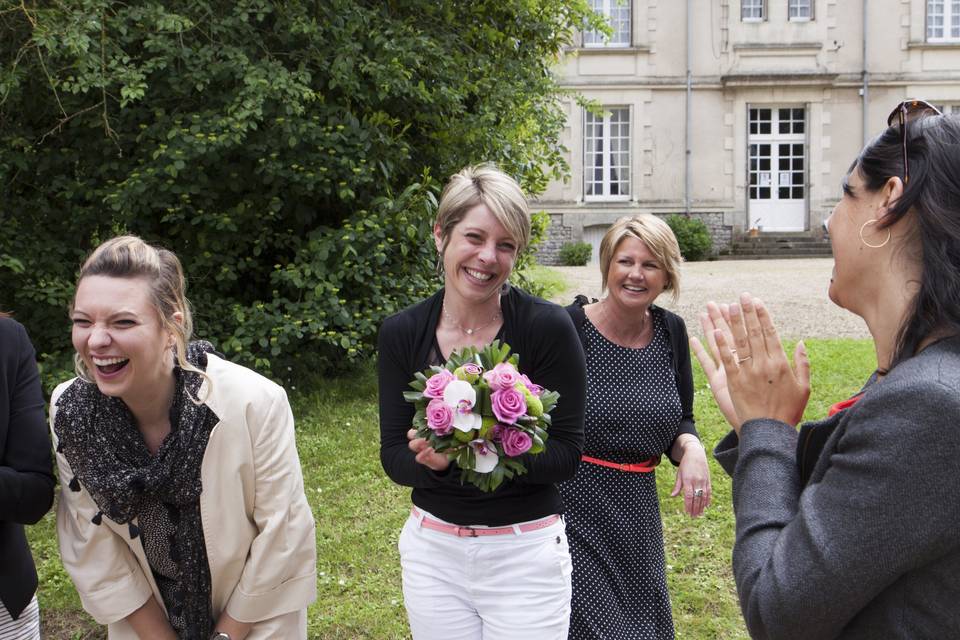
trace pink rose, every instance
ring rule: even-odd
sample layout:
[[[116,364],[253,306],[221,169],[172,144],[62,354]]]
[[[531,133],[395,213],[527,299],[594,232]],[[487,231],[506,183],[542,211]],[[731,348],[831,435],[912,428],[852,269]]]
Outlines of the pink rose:
[[[520,380],[529,391],[533,395],[538,397],[542,394],[544,390],[542,386],[532,383],[526,374],[520,374]]]
[[[444,390],[449,383],[457,378],[448,370],[445,369],[427,379],[426,387],[423,393],[424,397],[433,398],[442,398]]]
[[[462,365],[463,370],[467,373],[471,375],[479,375],[484,371],[478,364],[468,362]]]
[[[440,399],[434,399],[426,406],[426,418],[428,427],[438,435],[443,436],[448,434],[452,431],[454,417],[452,409]]]
[[[483,374],[483,378],[488,384],[491,390],[496,391],[512,387],[520,380],[520,376],[515,367],[509,363],[504,362],[498,364],[491,370]]]
[[[498,391],[494,391],[491,395],[491,404],[493,413],[500,422],[511,424],[515,423],[518,418],[526,413],[527,408],[524,395],[511,386]]]
[[[522,454],[528,451],[532,445],[532,438],[525,432],[513,427],[510,427],[503,430],[501,443],[505,454],[510,457],[514,457]]]

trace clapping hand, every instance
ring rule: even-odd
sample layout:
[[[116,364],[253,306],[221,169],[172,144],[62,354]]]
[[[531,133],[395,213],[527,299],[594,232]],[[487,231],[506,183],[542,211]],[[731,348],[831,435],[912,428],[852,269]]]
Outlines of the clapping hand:
[[[770,418],[793,425],[800,421],[810,393],[810,370],[808,357],[802,341],[798,342],[794,356],[795,365],[791,368],[769,313],[761,301],[744,292],[739,303],[724,309],[713,303],[708,304],[708,313],[701,320],[710,350],[709,355],[699,341],[692,340],[691,345],[706,374],[719,407],[738,434],[741,425],[746,421],[758,418]]]

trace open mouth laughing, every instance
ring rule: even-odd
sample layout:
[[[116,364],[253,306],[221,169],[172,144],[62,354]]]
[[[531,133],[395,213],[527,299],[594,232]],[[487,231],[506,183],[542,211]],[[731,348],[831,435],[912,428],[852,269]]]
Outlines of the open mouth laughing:
[[[120,357],[104,358],[93,357],[92,360],[99,374],[105,377],[110,377],[120,372],[129,363],[129,359]]]

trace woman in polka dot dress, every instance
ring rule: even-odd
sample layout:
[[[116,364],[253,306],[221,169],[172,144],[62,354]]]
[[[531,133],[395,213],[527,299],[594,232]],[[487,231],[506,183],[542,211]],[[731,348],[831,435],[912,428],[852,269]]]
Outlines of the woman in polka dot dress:
[[[606,298],[592,304],[582,295],[567,309],[577,326],[586,356],[588,374],[584,455],[575,478],[560,485],[574,568],[570,639],[638,640],[674,638],[670,604],[666,586],[662,529],[654,470],[664,452],[679,467],[672,495],[683,495],[685,512],[697,518],[711,502],[711,488],[706,456],[695,429],[693,417],[693,387],[686,328],[680,317],[652,304],[663,290],[678,295],[680,254],[676,238],[665,222],[649,214],[619,219],[605,234],[600,247],[600,263]]]

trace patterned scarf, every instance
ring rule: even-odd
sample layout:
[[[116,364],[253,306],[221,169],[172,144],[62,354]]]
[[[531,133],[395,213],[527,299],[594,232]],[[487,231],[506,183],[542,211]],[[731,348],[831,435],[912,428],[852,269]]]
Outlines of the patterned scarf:
[[[157,566],[151,559],[151,550],[160,551],[173,569],[174,579],[165,581],[161,593],[172,624],[181,638],[207,638],[213,627],[211,604],[211,581],[200,513],[201,465],[211,430],[220,419],[205,405],[193,403],[202,382],[201,375],[174,367],[175,391],[170,411],[171,432],[163,441],[156,455],[150,453],[130,411],[121,399],[103,395],[95,384],[78,379],[59,397],[54,427],[59,442],[57,451],[64,455],[75,475],[68,485],[72,491],[79,491],[82,484],[101,511],[92,520],[99,526],[103,516],[128,527],[131,540],[141,535],[135,520],[159,522],[170,537],[155,549],[144,548],[156,575]],[[187,361],[205,371],[208,352],[214,352],[211,343],[197,340],[187,347]]]

